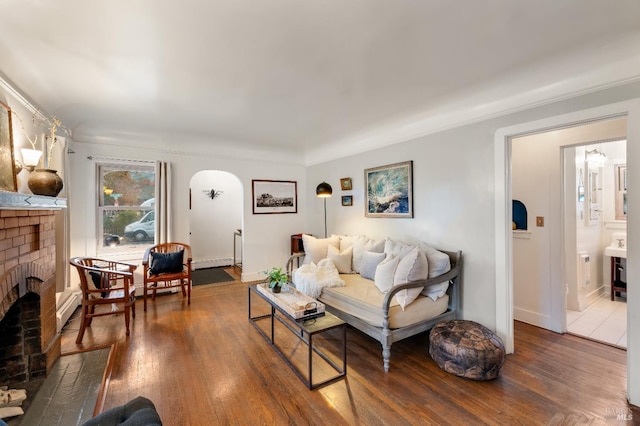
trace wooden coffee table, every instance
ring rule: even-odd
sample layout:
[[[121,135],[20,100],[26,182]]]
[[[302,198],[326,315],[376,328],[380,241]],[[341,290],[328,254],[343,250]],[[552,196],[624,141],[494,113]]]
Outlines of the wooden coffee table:
[[[308,302],[309,297],[304,295],[300,296],[298,291],[293,289],[281,297],[277,294],[265,293],[265,286],[269,292],[265,284],[256,284],[248,286],[248,314],[249,320],[258,331],[286,363],[310,390],[316,389],[346,377],[346,323],[332,314],[328,312],[321,316],[309,319],[296,319],[291,310],[291,301],[297,297],[301,297],[301,304]],[[276,344],[275,339],[275,319],[293,333],[296,337],[307,345],[308,349],[307,365],[308,369],[307,376],[295,366]],[[320,348],[313,344],[313,337],[320,334],[336,328],[342,328],[342,343],[341,348],[342,368],[329,358]],[[314,353],[327,363],[338,374],[330,378],[317,383],[313,383],[313,363],[312,359]],[[270,313],[256,316],[252,316],[252,298],[256,295],[270,305]],[[261,320],[268,320],[270,317],[270,336],[256,323]]]

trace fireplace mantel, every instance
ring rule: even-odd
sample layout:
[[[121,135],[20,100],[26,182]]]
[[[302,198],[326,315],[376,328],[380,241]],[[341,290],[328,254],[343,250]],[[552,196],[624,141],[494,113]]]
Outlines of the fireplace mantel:
[[[4,191],[0,191],[0,210],[57,210],[67,208],[67,199],[53,197],[19,193]]]

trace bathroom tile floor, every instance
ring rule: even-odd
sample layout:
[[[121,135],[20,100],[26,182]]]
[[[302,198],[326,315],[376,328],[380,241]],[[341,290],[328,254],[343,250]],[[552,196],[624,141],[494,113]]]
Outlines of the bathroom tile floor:
[[[567,331],[572,334],[598,341],[618,347],[626,349],[627,345],[627,306],[625,298],[616,297],[614,301],[610,300],[609,294],[603,296],[583,311],[567,310]]]

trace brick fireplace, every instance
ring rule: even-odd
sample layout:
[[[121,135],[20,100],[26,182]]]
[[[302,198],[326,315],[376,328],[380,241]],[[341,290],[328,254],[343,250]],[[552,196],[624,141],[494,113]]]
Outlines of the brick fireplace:
[[[33,209],[6,209],[0,205],[0,385],[22,382],[45,376],[59,357],[61,352],[60,339],[56,326],[56,291],[55,210]]]

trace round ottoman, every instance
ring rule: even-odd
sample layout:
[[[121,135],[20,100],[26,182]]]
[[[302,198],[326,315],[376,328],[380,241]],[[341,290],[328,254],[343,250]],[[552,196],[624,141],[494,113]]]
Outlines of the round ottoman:
[[[489,380],[497,378],[505,360],[505,351],[503,343],[499,337],[486,327],[476,322],[464,320],[441,321],[431,330],[429,352],[434,361],[445,371],[463,377],[476,380]]]

